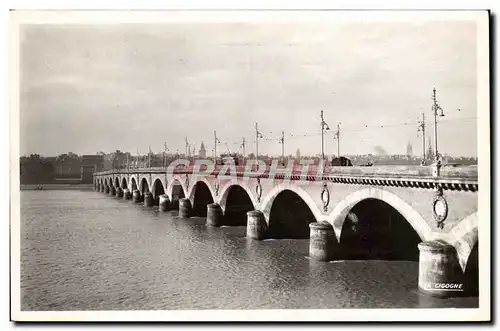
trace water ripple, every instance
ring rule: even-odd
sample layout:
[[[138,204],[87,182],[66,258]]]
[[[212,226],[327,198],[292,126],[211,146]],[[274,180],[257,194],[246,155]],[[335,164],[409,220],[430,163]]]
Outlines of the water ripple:
[[[477,298],[436,299],[422,296],[416,291],[418,264],[413,262],[365,261],[337,261],[333,263],[324,263],[307,259],[309,240],[274,240],[256,241],[245,238],[245,227],[207,227],[203,218],[180,219],[176,213],[160,213],[157,208],[148,208],[94,192],[64,191],[22,191],[21,197],[21,289],[23,310],[97,310],[198,309],[348,308],[477,307]]]

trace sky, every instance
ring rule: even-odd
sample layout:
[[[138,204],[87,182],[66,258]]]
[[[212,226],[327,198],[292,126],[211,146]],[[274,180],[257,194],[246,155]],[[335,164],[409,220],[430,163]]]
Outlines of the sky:
[[[334,130],[340,122],[340,154],[368,154],[383,150],[390,154],[405,154],[408,142],[412,143],[414,155],[422,154],[422,136],[417,130],[418,122],[425,113],[427,127],[426,140],[435,135],[431,96],[434,86],[445,116],[438,118],[438,146],[441,153],[458,156],[477,156],[477,90],[476,25],[471,21],[419,22],[243,23],[193,23],[81,25],[57,24],[22,25],[20,31],[20,155],[34,153],[49,156],[70,152],[89,154],[119,150],[144,154],[151,145],[152,152],[162,152],[165,141],[171,153],[185,152],[185,138],[198,149],[203,141],[210,156],[214,146],[214,129],[221,142],[216,152],[239,152],[242,139],[246,140],[246,153],[255,153],[255,122],[264,138],[259,141],[259,154],[280,155],[282,150],[278,140],[284,130],[286,154],[312,155],[321,153],[320,113],[323,109],[325,122]],[[325,134],[325,154],[337,154],[337,143],[332,130]]]

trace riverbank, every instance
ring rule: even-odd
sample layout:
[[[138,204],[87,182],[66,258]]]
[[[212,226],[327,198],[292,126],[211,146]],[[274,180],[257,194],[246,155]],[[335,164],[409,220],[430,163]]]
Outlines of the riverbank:
[[[21,191],[28,190],[85,190],[85,191],[89,190],[93,190],[93,184],[59,184],[55,183],[57,184],[22,184],[20,185],[20,189]]]

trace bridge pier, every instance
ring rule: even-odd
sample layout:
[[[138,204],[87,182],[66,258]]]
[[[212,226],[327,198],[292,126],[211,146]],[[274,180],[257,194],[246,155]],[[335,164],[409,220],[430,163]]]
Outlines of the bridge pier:
[[[117,187],[116,190],[116,195],[118,198],[122,198],[123,196],[123,191],[121,187]]]
[[[325,221],[320,222],[314,222],[309,224],[310,230],[310,237],[309,256],[315,260],[324,261],[330,261],[334,259],[335,250],[337,241],[334,230],[331,224]]]
[[[189,218],[191,214],[191,210],[192,208],[190,200],[186,198],[183,198],[179,200],[179,217],[182,218]]]
[[[128,200],[131,199],[131,193],[129,189],[124,189],[123,192],[123,198],[124,200]]]
[[[162,211],[168,211],[170,208],[170,201],[167,195],[165,194],[159,196],[159,210]]]
[[[418,246],[420,252],[419,259],[419,270],[418,287],[420,291],[429,295],[443,297],[457,296],[463,292],[464,288],[462,271],[458,263],[456,252],[454,247],[442,241],[437,240],[419,243]]]
[[[206,224],[210,226],[217,227],[221,226],[222,224],[223,217],[222,210],[219,204],[215,203],[213,203],[207,205],[207,213]]]
[[[110,186],[109,191],[109,195],[115,196],[114,195],[116,194],[116,190],[114,186]]]
[[[109,194],[110,190],[110,187],[109,186],[105,186],[104,192],[105,194]]]
[[[141,201],[141,195],[139,190],[134,190],[132,194],[132,201],[135,203],[140,203]]]
[[[146,192],[143,197],[144,199],[144,206],[149,207],[153,206],[154,204],[154,200],[151,192]]]
[[[247,237],[250,238],[260,240],[264,239],[266,231],[268,227],[262,212],[258,210],[255,210],[247,212]]]

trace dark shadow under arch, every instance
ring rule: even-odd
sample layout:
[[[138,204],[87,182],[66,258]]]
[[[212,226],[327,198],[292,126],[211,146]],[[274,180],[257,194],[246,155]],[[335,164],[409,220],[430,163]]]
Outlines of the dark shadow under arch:
[[[143,178],[141,181],[141,191],[142,189],[141,194],[144,195],[146,193],[150,192],[149,186],[147,181],[146,178]]]
[[[117,176],[115,179],[115,183],[114,184],[115,188],[121,187],[120,186],[119,179]]]
[[[160,179],[156,179],[153,184],[154,190],[153,194],[154,196],[155,205],[159,205],[159,197],[165,193],[164,189],[163,184]]]
[[[239,185],[235,184],[230,187],[228,192],[226,201],[225,206],[223,225],[243,226],[247,224],[247,212],[254,210],[253,204],[249,196],[245,190]]]
[[[138,189],[138,188],[135,178],[132,178],[131,181],[131,189],[132,193],[133,191]]]
[[[122,183],[121,187],[122,189],[126,189],[128,188],[127,183],[127,182],[126,178],[122,178]]]
[[[464,284],[466,295],[474,296],[478,296],[479,292],[479,272],[478,249],[478,244],[477,241],[471,252],[468,259],[465,270],[464,275]]]
[[[172,208],[177,209],[179,206],[179,200],[186,197],[185,196],[184,191],[181,184],[179,180],[175,179],[172,184]]]
[[[406,219],[393,207],[381,200],[369,198],[358,202],[350,211],[345,220],[342,230],[340,239],[339,254],[344,259],[372,259],[395,260],[418,261],[419,256],[418,243],[421,242],[421,238]]]
[[[194,192],[193,215],[200,217],[207,217],[207,205],[214,202],[212,195],[206,183],[200,181],[195,184]]]
[[[303,199],[297,194],[290,190],[284,190],[277,195],[272,204],[269,219],[269,226],[266,237],[271,238],[291,238],[298,239],[309,238],[310,234],[309,224],[317,221],[309,207]]]

